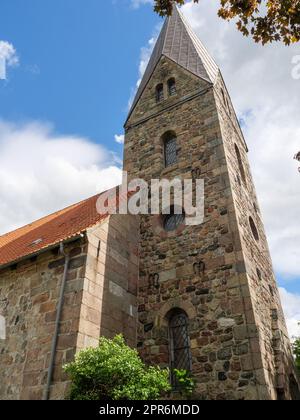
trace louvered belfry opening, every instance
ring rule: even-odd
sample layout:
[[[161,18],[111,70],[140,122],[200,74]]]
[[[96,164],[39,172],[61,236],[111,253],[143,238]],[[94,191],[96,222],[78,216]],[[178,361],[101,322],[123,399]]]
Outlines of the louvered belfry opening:
[[[184,311],[178,309],[173,311],[170,315],[169,320],[169,336],[170,358],[171,380],[172,385],[174,390],[179,389],[179,385],[175,375],[174,374],[174,369],[181,369],[191,371],[191,363],[190,340],[188,330],[188,318]]]

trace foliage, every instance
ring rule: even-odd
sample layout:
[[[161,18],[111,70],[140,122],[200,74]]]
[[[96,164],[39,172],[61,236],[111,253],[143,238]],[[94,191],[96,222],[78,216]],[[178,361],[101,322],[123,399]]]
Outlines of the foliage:
[[[293,351],[295,358],[296,366],[300,375],[300,337],[293,342]]]
[[[191,398],[194,392],[196,387],[195,382],[188,371],[184,370],[182,370],[174,369],[174,373],[176,377],[179,387],[180,392],[184,398],[188,399]]]
[[[220,8],[217,15],[226,20],[236,19],[237,28],[246,36],[251,35],[255,41],[264,44],[274,41],[281,41],[287,45],[300,41],[300,0],[220,0]],[[187,0],[155,0],[154,10],[162,16],[171,15],[173,2],[179,5],[187,4]],[[200,0],[193,0],[197,4]]]
[[[300,150],[294,157],[294,159],[299,161],[300,163]],[[300,169],[299,167],[299,171],[300,173]]]
[[[64,369],[69,375],[72,382],[70,396],[70,400],[99,400],[103,399],[116,400],[122,399],[133,400],[142,400],[155,399],[159,398],[161,394],[170,390],[169,377],[169,371],[166,369],[163,370],[158,367],[147,367],[142,361],[138,355],[137,351],[127,346],[122,335],[118,335],[112,340],[102,337],[97,348],[90,348],[83,350],[76,356],[75,361],[65,366]]]

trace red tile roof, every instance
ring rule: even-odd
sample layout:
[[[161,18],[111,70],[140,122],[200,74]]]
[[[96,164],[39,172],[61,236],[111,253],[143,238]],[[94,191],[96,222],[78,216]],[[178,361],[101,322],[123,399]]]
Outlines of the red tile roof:
[[[99,194],[66,208],[7,234],[0,236],[0,267],[17,261],[35,254],[50,247],[60,243],[62,241],[70,239],[79,235],[106,218],[107,214],[97,214],[96,204]]]

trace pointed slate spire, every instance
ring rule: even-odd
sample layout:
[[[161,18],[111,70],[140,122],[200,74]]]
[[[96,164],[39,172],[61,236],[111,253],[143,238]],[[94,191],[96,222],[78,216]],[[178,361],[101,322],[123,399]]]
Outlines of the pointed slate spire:
[[[129,115],[130,116],[155,69],[160,59],[163,55],[174,61],[176,63],[200,78],[205,80],[211,83],[215,83],[219,69],[213,59],[191,28],[178,8],[174,7],[172,15],[166,19],[153,51],[149,62],[133,102]]]

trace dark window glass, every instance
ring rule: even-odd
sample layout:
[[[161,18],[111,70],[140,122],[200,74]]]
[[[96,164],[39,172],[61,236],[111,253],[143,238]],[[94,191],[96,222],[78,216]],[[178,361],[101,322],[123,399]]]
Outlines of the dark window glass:
[[[257,272],[257,275],[260,281],[261,279],[262,281],[262,276],[261,272],[257,267],[257,271],[256,269]]]
[[[163,100],[164,98],[164,91],[163,84],[159,84],[158,86],[157,84],[156,91],[156,101],[159,102]]]
[[[164,142],[164,149],[165,161],[165,165],[166,167],[176,163],[177,161],[177,140],[175,136],[167,136],[167,137]]]
[[[170,353],[170,360],[171,376],[172,384],[174,388],[178,388],[179,385],[173,372],[173,369],[181,369],[191,371],[191,361],[190,342],[188,330],[188,319],[186,314],[182,311],[178,310],[179,311],[174,311],[169,320]]]
[[[249,217],[249,222],[252,233],[256,241],[259,241],[259,236],[257,228],[254,221],[252,217]]]
[[[168,80],[168,88],[169,96],[172,96],[176,94],[176,83],[174,78],[172,78]]]
[[[244,167],[242,162],[242,158],[238,147],[235,143],[235,150],[237,159],[240,172],[243,181],[246,185],[246,177]]]
[[[224,91],[225,90],[221,89],[222,96],[224,104],[226,104],[226,100],[225,96]]]
[[[169,214],[171,215],[166,215],[164,219],[164,229],[169,232],[177,229],[177,227],[181,225],[185,221],[185,217],[184,214]]]

